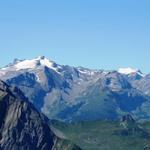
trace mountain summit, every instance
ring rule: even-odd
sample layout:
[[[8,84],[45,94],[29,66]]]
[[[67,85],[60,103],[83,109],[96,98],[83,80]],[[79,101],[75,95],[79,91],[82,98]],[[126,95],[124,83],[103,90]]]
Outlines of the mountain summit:
[[[45,56],[40,56],[34,59],[28,60],[20,60],[16,59],[15,58],[14,63],[11,64],[1,69],[4,71],[11,70],[9,69],[13,70],[17,70],[15,71],[26,69],[36,69],[41,66],[45,66],[49,68],[53,69],[57,71],[57,68],[55,62],[48,60],[50,59],[45,58]]]
[[[120,68],[119,67],[118,72],[122,74],[126,74],[127,75],[136,73],[142,76],[143,76],[143,74],[140,70],[136,69],[134,69],[129,67],[127,68]]]

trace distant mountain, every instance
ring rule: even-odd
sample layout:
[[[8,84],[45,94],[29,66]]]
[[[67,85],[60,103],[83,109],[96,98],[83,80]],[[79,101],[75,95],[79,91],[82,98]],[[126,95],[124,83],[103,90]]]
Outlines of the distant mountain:
[[[127,75],[131,75],[135,74],[141,76],[141,77],[145,75],[140,71],[141,70],[130,68],[131,67],[127,68],[119,68],[118,71],[119,73]]]
[[[12,86],[16,86],[22,90],[25,95],[34,105],[37,109],[41,111],[50,118],[55,119],[66,121],[94,120],[101,119],[119,119],[123,114],[131,113],[136,119],[145,120],[150,119],[150,112],[148,108],[150,107],[150,96],[149,75],[144,75],[141,71],[137,69],[127,68],[122,68],[117,71],[93,70],[81,67],[73,67],[65,65],[60,65],[51,60],[48,59],[43,56],[41,56],[34,59],[28,60],[20,60],[16,59],[13,63],[8,65],[5,67],[0,69],[0,78],[5,81]]]
[[[77,150],[81,149],[79,148],[68,141],[60,138],[55,135],[51,129],[49,125],[49,120],[43,115],[36,110],[32,104],[28,102],[27,98],[24,97],[20,90],[17,90],[17,88],[13,89],[6,84],[4,82],[0,81],[0,150]]]

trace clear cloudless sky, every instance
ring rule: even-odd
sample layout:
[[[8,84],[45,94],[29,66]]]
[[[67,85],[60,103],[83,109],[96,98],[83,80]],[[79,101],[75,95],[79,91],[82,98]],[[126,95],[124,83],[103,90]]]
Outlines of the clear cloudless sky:
[[[25,59],[36,57],[40,55],[44,55],[60,64],[66,64],[76,66],[81,66],[100,69],[116,69],[120,67],[129,67],[138,68],[146,73],[150,73],[150,0],[0,0],[0,65],[1,67],[11,62],[15,58]]]

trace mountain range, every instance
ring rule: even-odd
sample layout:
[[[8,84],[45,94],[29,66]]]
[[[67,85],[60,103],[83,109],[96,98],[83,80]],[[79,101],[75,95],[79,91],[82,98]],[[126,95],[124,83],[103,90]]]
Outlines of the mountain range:
[[[43,56],[38,57],[33,59],[27,60],[21,60],[15,59],[14,62],[0,69],[0,79],[4,81],[13,88],[18,87],[24,94],[27,98],[36,108],[38,110],[46,115],[50,119],[55,119],[67,122],[85,121],[102,120],[100,119],[111,120],[116,120],[120,119],[123,115],[130,114],[137,120],[141,121],[150,120],[150,74],[143,74],[140,70],[136,69],[128,68],[121,68],[117,70],[119,71],[113,70],[109,71],[101,69],[99,70],[95,70],[82,67],[74,67],[66,65],[60,65],[51,60],[50,60]]]

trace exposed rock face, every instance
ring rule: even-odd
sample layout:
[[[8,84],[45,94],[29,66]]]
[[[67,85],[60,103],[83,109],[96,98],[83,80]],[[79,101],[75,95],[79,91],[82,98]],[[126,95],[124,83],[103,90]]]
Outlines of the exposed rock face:
[[[21,94],[21,91],[17,92],[16,88],[13,92],[4,82],[0,81],[0,150],[51,150],[51,149],[55,150],[59,150],[58,145],[62,146],[66,149],[69,144],[69,142],[68,141],[68,145],[62,145],[59,143],[62,139],[60,139],[54,135],[49,126],[49,120],[37,111],[32,104],[27,101],[27,99],[23,100],[23,94]],[[79,149],[77,146],[76,149],[78,148]]]
[[[150,134],[141,127],[139,123],[136,122],[130,114],[126,114],[128,115],[123,116],[121,120],[120,125],[124,128],[117,133],[119,133],[124,136],[136,136],[134,137],[138,136],[148,139],[150,138]]]
[[[124,116],[123,116],[121,120],[121,122],[125,122],[130,123],[128,122],[135,123],[135,121],[131,115],[129,114]]]

